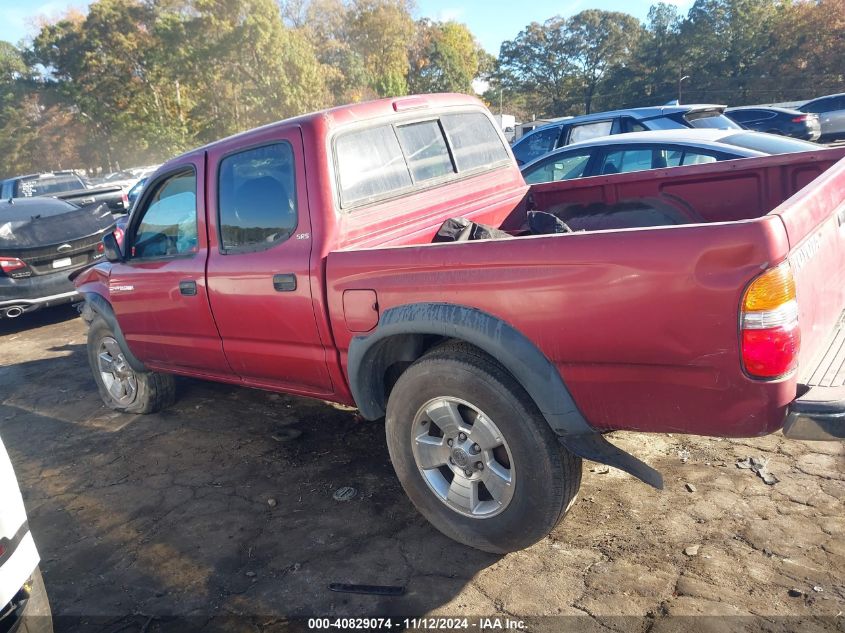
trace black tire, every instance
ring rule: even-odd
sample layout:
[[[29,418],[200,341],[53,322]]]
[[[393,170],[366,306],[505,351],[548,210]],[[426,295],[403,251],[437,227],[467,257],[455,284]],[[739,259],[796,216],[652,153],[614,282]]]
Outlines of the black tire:
[[[536,406],[518,382],[492,358],[476,348],[462,343],[447,343],[429,352],[408,368],[399,378],[390,394],[386,415],[387,442],[392,462],[404,490],[421,514],[446,536],[471,547],[493,553],[505,553],[525,548],[545,537],[563,517],[574,501],[581,482],[581,459],[570,452],[560,443]],[[482,411],[495,423],[508,446],[517,475],[510,501],[500,513],[484,518],[466,516],[452,509],[432,491],[417,466],[413,451],[414,419],[422,407],[433,399],[444,397],[461,399]]]
[[[99,369],[98,358],[101,343],[105,337],[117,338],[105,320],[98,316],[90,323],[87,342],[87,350],[89,363],[102,400],[109,407],[117,411],[139,414],[145,414],[154,413],[167,407],[175,401],[175,383],[172,375],[156,372],[132,372],[137,386],[133,399],[129,402],[121,403],[110,394]]]

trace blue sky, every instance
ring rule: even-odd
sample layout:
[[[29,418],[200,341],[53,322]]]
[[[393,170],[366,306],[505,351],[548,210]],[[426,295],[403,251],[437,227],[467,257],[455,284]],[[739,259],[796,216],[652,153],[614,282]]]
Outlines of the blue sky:
[[[652,0],[533,0],[524,4],[515,1],[467,0],[417,0],[417,17],[427,17],[439,20],[454,20],[465,23],[489,52],[497,55],[502,40],[513,39],[524,26],[533,21],[541,22],[555,15],[569,16],[588,7],[627,12],[644,21]],[[86,0],[0,0],[0,39],[16,43],[34,33],[38,19],[55,17],[72,7],[83,9],[89,4]],[[684,12],[693,0],[670,0]]]

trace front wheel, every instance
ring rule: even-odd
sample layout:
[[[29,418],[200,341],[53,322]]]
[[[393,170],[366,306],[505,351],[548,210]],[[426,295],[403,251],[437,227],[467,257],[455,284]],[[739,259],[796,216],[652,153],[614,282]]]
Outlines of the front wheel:
[[[546,536],[562,518],[577,494],[581,477],[581,460],[563,447],[523,388],[493,358],[466,344],[446,344],[424,355],[399,377],[389,397],[386,419],[387,444],[400,482],[415,506],[436,528],[454,540],[487,552],[503,553],[525,548]]]
[[[114,333],[104,319],[96,317],[89,326],[87,348],[89,363],[102,400],[109,407],[117,411],[142,414],[153,413],[164,408],[175,400],[175,387],[173,377],[168,374],[135,371],[128,362]]]

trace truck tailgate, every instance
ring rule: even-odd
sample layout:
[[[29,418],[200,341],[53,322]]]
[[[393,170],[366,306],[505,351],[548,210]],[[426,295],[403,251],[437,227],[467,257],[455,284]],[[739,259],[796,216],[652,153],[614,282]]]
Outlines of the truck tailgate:
[[[789,258],[795,280],[802,340],[799,361],[799,382],[806,385],[839,386],[845,384],[845,325],[843,321],[845,305],[845,199],[845,160],[844,158],[779,206],[772,212],[780,216],[785,226],[790,246]]]

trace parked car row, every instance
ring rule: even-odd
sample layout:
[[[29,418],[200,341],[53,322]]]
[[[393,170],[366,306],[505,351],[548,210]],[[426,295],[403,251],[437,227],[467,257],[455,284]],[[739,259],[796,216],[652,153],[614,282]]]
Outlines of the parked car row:
[[[512,146],[518,165],[525,165],[550,152],[572,144],[613,135],[647,131],[676,130],[688,128],[744,129],[812,141],[828,141],[845,136],[845,93],[821,97],[794,108],[770,106],[745,106],[728,108],[722,105],[693,104],[635,108],[553,119],[522,136]]]
[[[119,185],[93,186],[74,171],[62,171],[16,176],[0,181],[0,197],[4,200],[47,196],[62,199],[81,206],[97,202],[107,204],[111,212],[117,214],[127,213],[130,208],[126,191]]]
[[[648,107],[604,112],[558,120],[536,129],[518,140],[512,148],[517,164],[524,165],[558,148],[574,143],[617,134],[657,130],[696,128],[737,129],[742,128],[724,115],[725,105],[695,105]]]
[[[593,176],[666,168],[777,154],[818,150],[819,146],[813,143],[785,137],[733,129],[726,130],[706,129],[678,129],[680,130],[629,133],[576,143],[542,156],[521,168],[525,181],[530,184]]]

